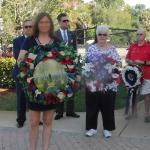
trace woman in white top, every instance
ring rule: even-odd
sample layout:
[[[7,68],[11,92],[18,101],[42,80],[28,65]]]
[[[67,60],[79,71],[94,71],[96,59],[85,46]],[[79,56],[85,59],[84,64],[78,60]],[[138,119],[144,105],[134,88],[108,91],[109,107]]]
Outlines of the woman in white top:
[[[92,70],[88,78],[86,78],[86,131],[87,129],[86,134],[88,136],[92,136],[97,133],[97,123],[98,115],[99,111],[101,111],[103,123],[103,133],[106,138],[111,137],[111,131],[115,129],[115,119],[114,115],[115,101],[118,83],[117,84],[118,71],[116,67],[121,65],[121,59],[117,52],[115,47],[108,43],[108,32],[109,30],[107,26],[102,25],[97,27],[96,32],[96,38],[95,43],[89,46],[85,56],[86,58],[86,63],[89,64],[92,69]]]

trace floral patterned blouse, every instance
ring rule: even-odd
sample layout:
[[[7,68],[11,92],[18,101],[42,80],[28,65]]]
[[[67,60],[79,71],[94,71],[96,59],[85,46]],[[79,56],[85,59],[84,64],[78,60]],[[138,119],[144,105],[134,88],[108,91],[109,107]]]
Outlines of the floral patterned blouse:
[[[114,46],[108,47],[110,48],[104,49],[98,48],[96,44],[93,44],[89,46],[85,55],[85,58],[86,62],[84,67],[83,65],[83,70],[82,72],[85,77],[86,83],[86,87],[87,87],[89,91],[93,92],[100,91],[105,91],[110,90],[116,92],[117,90],[118,83],[117,80],[119,76],[119,71],[118,69],[121,63],[121,58],[117,52],[116,48]]]

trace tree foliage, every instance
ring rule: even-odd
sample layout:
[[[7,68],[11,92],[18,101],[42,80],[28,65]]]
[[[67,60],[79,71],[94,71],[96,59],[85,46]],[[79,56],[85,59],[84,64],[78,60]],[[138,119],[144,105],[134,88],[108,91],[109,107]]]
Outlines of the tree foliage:
[[[76,23],[81,24],[84,26],[90,26],[91,24],[91,20],[92,20],[88,13],[90,13],[91,12],[90,5],[87,5],[82,2],[84,1],[78,0],[64,0],[62,3],[62,0],[23,0],[25,1],[19,0],[4,0],[2,6],[2,17],[4,21],[4,30],[6,34],[5,36],[9,37],[10,38],[6,40],[9,41],[13,37],[19,34],[20,30],[17,30],[21,27],[23,20],[24,20],[28,18],[33,18],[35,17],[37,13],[44,11],[44,12],[48,12],[52,17],[54,21],[56,28],[58,24],[56,18],[58,14],[62,12],[66,12],[68,15],[70,19],[71,23],[71,28],[74,29],[76,28]]]
[[[10,41],[11,41],[14,36],[18,34],[19,34],[18,29],[21,27],[23,20],[29,17],[32,17],[36,11],[36,8],[33,7],[37,4],[37,1],[35,0],[23,0],[25,1],[19,0],[4,0],[2,6],[2,13],[1,15],[3,19],[4,25],[5,38],[4,39],[5,42]]]
[[[100,24],[106,24],[110,26],[110,27],[125,28],[136,28],[140,26],[141,26],[145,27],[149,32],[150,28],[150,22],[149,24],[150,16],[150,10],[146,9],[145,5],[143,5],[139,4],[134,7],[130,7],[130,6],[125,4],[123,0],[94,0],[90,3],[86,3],[85,4],[83,0],[63,0],[65,1],[59,0],[4,0],[2,6],[1,13],[0,11],[2,17],[4,21],[4,25],[5,37],[3,41],[8,41],[10,42],[14,36],[18,35],[21,30],[17,30],[21,25],[24,19],[29,18],[33,18],[37,15],[36,14],[42,11],[48,12],[51,16],[52,16],[56,29],[58,24],[56,19],[57,15],[61,12],[66,12],[68,15],[70,19],[71,29],[82,28],[94,26]]]
[[[148,31],[150,31],[150,9],[146,9],[148,10],[144,10],[141,14],[139,18],[139,21],[142,26]]]

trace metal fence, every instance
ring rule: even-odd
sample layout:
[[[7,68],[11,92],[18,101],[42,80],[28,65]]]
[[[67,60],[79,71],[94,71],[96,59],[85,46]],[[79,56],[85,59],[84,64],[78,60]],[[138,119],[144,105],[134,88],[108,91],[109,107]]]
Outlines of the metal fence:
[[[129,44],[135,40],[135,31],[136,33],[137,29],[129,29],[113,28],[108,28],[110,29],[110,33],[109,38],[110,42],[116,46],[117,47],[128,47]],[[85,45],[89,40],[94,40],[95,38],[96,25],[95,27],[82,29],[78,29],[75,31],[77,39],[77,43],[81,45]]]

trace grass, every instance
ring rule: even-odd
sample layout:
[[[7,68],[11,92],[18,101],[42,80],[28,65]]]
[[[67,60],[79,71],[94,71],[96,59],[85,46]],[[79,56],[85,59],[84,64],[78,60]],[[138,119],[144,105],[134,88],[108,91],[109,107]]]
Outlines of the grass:
[[[11,91],[9,92],[1,94],[0,92],[0,110],[2,110],[15,111],[16,109],[16,96],[14,91]],[[75,107],[77,112],[84,112],[85,110],[85,94],[84,89],[80,89],[82,90],[78,91],[75,97]],[[127,95],[126,92],[126,87],[125,89],[124,85],[120,85],[119,88],[119,89],[116,100],[116,109],[119,109],[124,107],[125,103],[126,95]]]
[[[118,109],[123,108],[125,106],[125,102],[127,97],[127,92],[126,88],[123,84],[119,86],[116,99],[116,103],[115,108]]]
[[[120,85],[119,88],[116,99],[116,102],[115,109],[120,109],[124,107],[125,105],[126,95],[127,97],[126,89],[124,85]],[[84,89],[81,90],[76,94],[75,101],[76,99],[75,104],[76,111],[81,112],[85,111],[85,96],[84,92],[85,93]]]
[[[1,91],[0,96],[0,110],[6,110],[11,111],[16,110],[16,96],[14,91],[7,91],[9,92],[7,92],[2,93]]]

